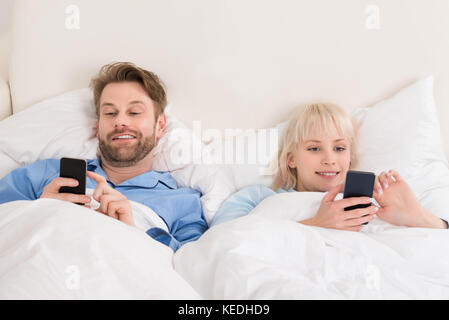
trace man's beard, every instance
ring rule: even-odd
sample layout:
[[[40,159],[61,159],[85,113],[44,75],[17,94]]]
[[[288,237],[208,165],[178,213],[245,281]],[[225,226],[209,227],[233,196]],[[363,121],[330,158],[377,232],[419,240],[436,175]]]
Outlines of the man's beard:
[[[119,134],[124,132],[114,131],[107,136],[105,140],[99,138],[99,152],[102,157],[102,160],[107,162],[110,165],[116,167],[129,167],[136,164],[147,156],[152,151],[156,144],[154,132],[150,137],[143,138],[142,133],[132,131],[132,134],[136,137],[137,143],[130,146],[113,146],[112,143],[108,145],[107,141],[111,141],[112,136]],[[129,132],[129,130],[125,132]]]

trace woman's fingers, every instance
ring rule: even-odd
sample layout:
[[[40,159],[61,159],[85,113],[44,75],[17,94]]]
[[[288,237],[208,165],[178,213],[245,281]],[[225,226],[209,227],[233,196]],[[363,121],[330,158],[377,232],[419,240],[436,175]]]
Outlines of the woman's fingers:
[[[323,197],[323,201],[328,202],[334,201],[334,200],[338,193],[339,193],[343,190],[344,186],[344,183],[342,183],[330,189],[327,194]]]
[[[393,182],[397,182],[402,180],[402,178],[398,172],[394,170],[389,170],[387,174],[388,178],[388,179],[390,182],[391,185]]]
[[[371,205],[370,207],[357,209],[346,211],[344,213],[346,219],[351,220],[349,219],[354,219],[369,215],[373,215],[378,211],[378,207],[374,205]]]
[[[383,189],[387,189],[389,186],[388,176],[386,172],[380,172],[382,173],[378,176],[380,184]]]
[[[372,199],[369,197],[358,197],[346,198],[339,200],[335,200],[336,195],[343,190],[345,184],[341,183],[333,188],[324,196],[319,209],[315,215],[313,225],[318,227],[331,228],[343,230],[360,231],[364,223],[372,220],[378,207],[372,206]],[[356,206],[361,204],[365,205],[369,205],[368,207],[355,209],[346,211],[344,209],[348,207]]]
[[[396,182],[400,181],[403,179],[402,178],[397,171],[393,170],[389,170],[388,172],[381,172],[378,177],[377,175],[376,177],[374,187],[374,197],[377,198],[381,196],[384,192],[386,188],[387,189]]]
[[[350,231],[359,232],[360,232],[362,228],[362,226],[356,226],[352,227],[348,227],[342,230]]]
[[[350,219],[346,220],[347,225],[351,227],[360,226],[374,219],[374,214],[369,214],[358,218]]]
[[[382,195],[383,193],[383,192],[380,181],[378,176],[376,176],[374,186],[373,194],[374,198],[378,198],[377,197]]]
[[[334,202],[338,207],[339,209],[343,209],[349,207],[361,204],[367,204],[372,203],[371,198],[367,197],[353,197],[349,198],[345,198]]]
[[[389,185],[393,184],[395,182],[402,180],[402,179],[398,172],[394,170],[390,170],[387,172],[382,172],[378,177],[378,179],[383,189],[385,189],[389,187]]]
[[[376,200],[384,193],[385,189],[387,189],[394,183],[402,180],[402,178],[397,171],[393,170],[389,170],[388,172],[382,172],[377,176],[376,177],[374,187],[374,191],[373,195]]]
[[[398,181],[402,180],[402,178],[398,172],[394,170],[390,170],[391,175],[392,174],[396,181]]]
[[[371,205],[370,207],[350,210],[348,211],[344,211],[341,216],[342,221],[340,221],[338,229],[350,231],[360,231],[364,223],[372,221],[375,217],[375,215],[378,210],[378,206]]]

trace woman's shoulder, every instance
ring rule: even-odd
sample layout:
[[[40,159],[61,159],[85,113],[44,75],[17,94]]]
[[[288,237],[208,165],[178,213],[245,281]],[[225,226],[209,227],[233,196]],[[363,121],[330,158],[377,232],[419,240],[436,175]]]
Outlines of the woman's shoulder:
[[[258,185],[250,185],[243,188],[239,190],[236,194],[240,194],[242,196],[248,196],[251,198],[257,198],[269,196],[274,194],[277,193],[277,192],[265,185],[261,184],[256,184]]]
[[[281,193],[292,192],[296,192],[296,190],[292,188],[288,189],[287,189],[280,188],[276,190],[276,193]]]
[[[258,185],[250,185],[243,188],[236,192],[235,195],[237,195],[253,199],[256,199],[260,201],[269,196],[279,193],[295,192],[296,190],[292,188],[287,190],[287,189],[280,188],[276,190],[274,190],[271,188],[265,185],[261,184],[256,184]]]
[[[253,209],[263,200],[268,197],[277,193],[265,185],[250,185],[242,188],[232,195],[226,200],[224,202],[219,209],[213,219],[210,226],[211,226],[246,215]]]

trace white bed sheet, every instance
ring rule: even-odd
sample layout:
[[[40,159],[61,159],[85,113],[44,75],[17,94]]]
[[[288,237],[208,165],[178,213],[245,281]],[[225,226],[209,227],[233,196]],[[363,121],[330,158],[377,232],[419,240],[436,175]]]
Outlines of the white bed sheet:
[[[206,299],[449,299],[449,231],[441,229],[407,228],[393,226],[377,218],[364,227],[361,232],[354,232],[305,226],[295,221],[314,216],[324,193],[299,192],[278,194],[264,200],[249,215],[212,227],[196,242],[187,244],[177,251],[174,257],[175,269]],[[447,210],[444,198],[438,203]],[[192,265],[186,261],[202,261]]]
[[[138,228],[134,228],[87,208],[70,203],[52,199],[40,199],[33,201],[16,201],[0,205],[0,299],[199,299],[200,297],[193,288],[174,271],[172,263],[173,251],[166,246],[154,240]]]

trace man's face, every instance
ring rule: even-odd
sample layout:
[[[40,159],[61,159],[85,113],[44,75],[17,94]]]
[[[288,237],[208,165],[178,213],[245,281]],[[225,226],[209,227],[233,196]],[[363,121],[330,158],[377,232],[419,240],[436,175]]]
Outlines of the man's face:
[[[161,129],[154,117],[154,103],[138,82],[118,82],[106,85],[101,94],[100,101],[99,117],[97,127],[97,137],[99,141],[99,147],[103,160],[115,167],[126,167],[133,166],[141,160],[148,156],[153,156],[150,153],[163,133],[165,122]]]

